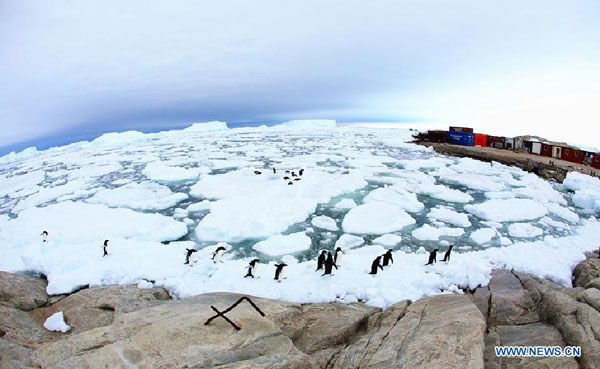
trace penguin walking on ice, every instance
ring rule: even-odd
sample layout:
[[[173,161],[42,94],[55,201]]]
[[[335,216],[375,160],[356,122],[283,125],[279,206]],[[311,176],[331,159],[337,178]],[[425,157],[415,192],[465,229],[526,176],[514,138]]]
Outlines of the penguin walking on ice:
[[[431,265],[435,263],[436,261],[437,252],[439,251],[438,249],[434,249],[430,254],[429,256],[429,260],[427,264],[424,265]]]
[[[263,173],[257,170],[256,171],[255,169],[254,174],[259,175]]]
[[[215,264],[220,261],[220,259],[226,249],[225,247],[221,246],[220,246],[213,252],[212,257],[213,263],[215,263]]]
[[[280,284],[281,280],[281,279],[285,279],[288,277],[283,277],[283,268],[287,266],[287,264],[283,263],[279,264],[275,264],[276,269],[275,271],[275,275],[274,279],[278,281]]]
[[[392,251],[393,250],[389,249],[388,250],[385,254],[381,255],[383,256],[383,267],[393,264],[393,260]]]
[[[199,250],[193,249],[187,249],[186,247],[186,259],[184,264],[189,264],[190,262],[190,260],[189,260],[193,253],[197,252]]]
[[[325,271],[322,275],[323,276],[328,275],[332,275],[332,267],[335,267],[337,270],[337,266],[333,258],[333,254],[332,256],[331,252],[327,252],[327,258],[324,263]]]
[[[337,247],[334,254],[334,263],[339,267],[340,265],[341,267],[340,262],[342,258],[343,254],[341,247]]]
[[[42,236],[44,244],[45,243],[49,242],[48,241],[48,232],[44,230],[40,235]]]
[[[381,257],[382,256],[377,256],[372,263],[371,270],[369,274],[376,275],[378,271],[378,267],[379,268],[383,271],[383,268],[381,264],[380,265]]]
[[[315,271],[321,270],[323,267],[326,260],[327,255],[327,251],[326,250],[322,250],[318,257],[317,262],[317,268]]]
[[[302,176],[304,171],[304,169],[300,169],[299,171],[299,175]]]
[[[103,244],[103,257],[108,256],[108,251],[107,251],[109,240],[105,240]]]
[[[250,261],[248,267],[247,266],[248,271],[244,278],[250,277],[255,279],[254,272],[256,268],[256,263],[261,261],[258,259],[252,259],[254,260]]]
[[[450,257],[452,249],[453,249],[453,245],[450,245],[444,256],[444,257],[441,261],[448,263],[450,261]]]

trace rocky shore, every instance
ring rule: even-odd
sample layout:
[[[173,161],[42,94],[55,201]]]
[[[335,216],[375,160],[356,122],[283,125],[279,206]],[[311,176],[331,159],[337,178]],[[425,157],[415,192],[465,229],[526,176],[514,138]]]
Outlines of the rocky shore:
[[[510,270],[494,270],[490,284],[462,294],[446,294],[426,297],[413,302],[402,300],[384,311],[358,303],[345,305],[336,303],[304,305],[257,298],[251,298],[267,316],[262,317],[245,301],[226,315],[242,327],[238,332],[221,317],[207,325],[203,323],[214,314],[210,305],[223,311],[242,295],[227,293],[212,293],[179,300],[171,300],[166,290],[159,288],[139,289],[135,286],[107,286],[82,289],[70,295],[47,296],[44,279],[0,272],[0,368],[336,368],[600,368],[600,260],[597,253],[591,254],[573,270],[573,288],[565,288],[547,280]],[[581,346],[581,358],[496,358],[493,346],[524,345]],[[61,310],[72,329],[68,333],[50,332],[43,328],[44,319]]]

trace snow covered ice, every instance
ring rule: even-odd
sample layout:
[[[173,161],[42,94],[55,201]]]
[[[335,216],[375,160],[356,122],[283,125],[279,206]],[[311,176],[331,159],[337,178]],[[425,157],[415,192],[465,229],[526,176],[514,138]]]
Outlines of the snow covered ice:
[[[532,273],[569,286],[572,267],[583,258],[583,252],[597,248],[600,243],[600,180],[578,173],[569,173],[563,185],[552,183],[514,167],[440,155],[427,148],[407,143],[411,134],[408,130],[337,127],[334,120],[292,121],[273,127],[228,129],[224,122],[197,123],[183,130],[146,134],[139,132],[108,133],[90,142],[81,142],[41,151],[32,148],[0,158],[0,269],[12,272],[42,273],[47,277],[49,294],[67,293],[87,285],[136,284],[139,288],[166,287],[175,298],[216,291],[229,291],[295,302],[362,301],[382,308],[404,299],[474,287],[488,282],[493,267],[511,268]],[[333,252],[337,246],[344,251],[343,261],[333,277],[325,279],[315,272],[317,255],[323,248]],[[367,275],[373,258],[393,248],[395,264],[374,276]],[[425,267],[427,252],[438,247],[442,253],[451,244],[455,245],[452,262]],[[275,263],[285,261],[287,279],[280,283],[273,281]],[[261,260],[256,269],[256,279],[244,278],[246,265],[253,257]],[[213,263],[211,256],[218,244],[227,247],[220,263]],[[183,265],[187,248],[197,248],[188,265]],[[102,257],[103,240],[109,240],[108,257]],[[41,231],[49,232],[48,243],[42,242]]]

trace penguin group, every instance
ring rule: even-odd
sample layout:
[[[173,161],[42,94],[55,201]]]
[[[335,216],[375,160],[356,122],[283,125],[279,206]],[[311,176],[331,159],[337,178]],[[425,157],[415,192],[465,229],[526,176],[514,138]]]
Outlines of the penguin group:
[[[389,266],[394,263],[393,258],[392,251],[393,250],[389,249],[385,253],[376,257],[373,261],[371,265],[371,269],[369,273],[373,275],[377,274],[378,270],[379,269],[384,270],[383,267]],[[383,258],[383,263],[382,261]]]
[[[294,185],[292,184],[296,181],[300,181],[304,171],[303,167],[298,171],[297,175],[295,171],[285,170],[285,174],[283,178],[284,182],[286,180],[288,185]],[[262,172],[258,170],[254,170],[254,174],[256,175],[260,175],[263,173]],[[277,174],[277,171],[275,167],[272,168],[273,174]]]
[[[434,250],[430,252],[428,261],[425,265],[425,266],[429,265],[433,265],[437,260],[437,252],[439,252],[439,249],[434,249]],[[444,257],[441,261],[448,263],[450,260],[451,252],[453,248],[453,245],[450,245],[445,253]]]
[[[332,273],[334,266],[337,270],[342,257],[342,249],[339,247],[337,247],[334,254],[326,250],[322,250],[317,259],[317,267],[315,271],[324,270],[322,276],[329,275],[333,275]]]

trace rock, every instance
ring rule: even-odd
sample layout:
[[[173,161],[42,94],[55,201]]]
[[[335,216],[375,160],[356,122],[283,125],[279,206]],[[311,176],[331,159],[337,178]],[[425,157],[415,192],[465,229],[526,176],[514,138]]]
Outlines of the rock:
[[[530,324],[514,326],[497,326],[497,332],[499,340],[499,345],[504,346],[559,346],[564,347],[565,345],[560,332],[553,326],[543,323],[533,323]],[[536,368],[559,369],[578,369],[579,366],[574,358],[528,357],[504,357],[500,359],[504,368]]]
[[[483,368],[483,356],[485,323],[481,314],[470,298],[464,295],[438,295],[424,298],[408,306],[406,302],[402,302],[383,312],[371,328],[378,327],[375,331],[368,333],[343,351],[333,359],[331,367],[337,368]]]
[[[489,306],[491,295],[488,286],[478,287],[474,292],[472,297],[474,303],[483,315],[486,322],[487,322],[489,315]]]
[[[563,292],[563,289],[548,281],[523,273],[516,274],[525,288],[530,291],[537,306],[541,319],[555,326],[561,333],[566,344],[572,346],[581,346],[582,353],[579,362],[583,368],[596,369],[600,368],[600,333],[600,312],[585,303],[579,302]]]
[[[0,306],[0,328],[1,334],[4,339],[12,342],[18,345],[27,347],[34,348],[45,342],[51,341],[56,336],[62,333],[49,332],[43,328],[43,324],[44,320],[40,320],[33,312],[28,312],[13,308]]]
[[[34,365],[30,358],[31,354],[31,350],[23,346],[14,343],[4,339],[0,337],[0,368],[5,369],[10,369],[33,368]]]
[[[584,287],[595,279],[600,278],[600,259],[594,254],[587,254],[587,259],[577,265],[574,271],[574,277],[573,286]]]
[[[48,300],[48,296],[46,292],[46,281],[42,279],[28,276],[4,272],[0,272],[0,305],[16,308],[22,310],[29,311],[45,304]]]
[[[596,309],[598,311],[600,311],[600,290],[599,290],[595,288],[591,288],[583,291],[577,296],[577,300],[585,303]]]
[[[497,269],[492,271],[492,278],[489,284],[489,288],[491,296],[490,303],[490,325],[513,325],[533,323],[539,321],[539,317],[530,292],[523,288],[519,280],[509,270],[499,270]]]
[[[497,357],[495,351],[495,347],[501,345],[499,336],[495,329],[491,327],[485,337],[484,362],[484,369],[502,369],[502,357]]]
[[[593,279],[584,286],[585,289],[593,288],[600,289],[600,278],[596,278],[594,279]]]

